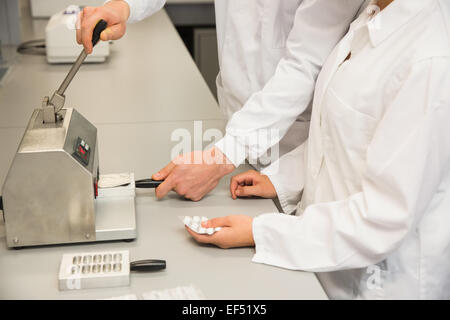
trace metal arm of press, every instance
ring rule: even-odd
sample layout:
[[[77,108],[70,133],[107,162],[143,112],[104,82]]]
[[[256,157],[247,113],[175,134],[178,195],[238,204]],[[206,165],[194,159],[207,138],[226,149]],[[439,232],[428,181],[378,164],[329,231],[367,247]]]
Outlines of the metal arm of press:
[[[57,91],[55,91],[51,99],[47,96],[44,99],[42,103],[43,113],[43,119],[44,123],[54,123],[58,121],[58,113],[64,106],[65,101],[65,97],[64,93],[86,58],[87,54],[84,49],[82,51]],[[92,45],[95,46],[100,39],[100,33],[107,28],[107,22],[103,20],[100,20],[95,27],[93,32],[92,41]]]

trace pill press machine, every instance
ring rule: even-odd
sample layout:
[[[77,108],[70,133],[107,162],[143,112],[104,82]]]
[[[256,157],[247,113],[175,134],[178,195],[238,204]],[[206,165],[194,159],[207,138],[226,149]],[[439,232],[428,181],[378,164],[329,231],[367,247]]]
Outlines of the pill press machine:
[[[87,55],[83,50],[60,87],[51,98],[45,97],[41,108],[35,109],[32,115],[11,165],[2,189],[3,214],[5,222],[7,246],[13,248],[42,245],[76,243],[115,240],[131,240],[136,238],[135,194],[136,185],[132,173],[128,183],[111,188],[99,188],[100,173],[97,128],[73,108],[64,108],[65,91]],[[92,43],[96,44],[107,24],[102,20],[95,26]],[[145,188],[155,187],[159,184],[147,179],[141,183]]]

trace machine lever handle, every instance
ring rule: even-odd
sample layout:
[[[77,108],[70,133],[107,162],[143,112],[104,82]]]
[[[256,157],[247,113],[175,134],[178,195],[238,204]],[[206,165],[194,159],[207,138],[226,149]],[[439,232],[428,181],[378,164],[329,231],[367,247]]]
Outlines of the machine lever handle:
[[[164,180],[160,180],[146,179],[141,179],[143,180],[139,180],[135,181],[135,187],[138,188],[144,188],[148,189],[153,188],[157,188],[160,184],[164,182]]]
[[[84,49],[83,49],[75,62],[72,66],[69,72],[58,89],[52,97],[49,103],[55,107],[55,113],[59,112],[63,108],[64,102],[64,94],[67,88],[83,63],[87,56],[87,54]],[[100,39],[101,32],[105,30],[107,26],[107,22],[104,20],[100,20],[96,25],[93,31],[92,41],[93,47],[97,44]]]
[[[150,260],[145,260],[135,261],[130,263],[130,271],[146,272],[151,271],[155,271],[162,270],[166,268],[166,261],[164,260],[158,260],[152,259]]]
[[[93,31],[92,41],[92,45],[95,46],[98,42],[100,40],[100,36],[103,31],[107,28],[107,23],[105,20],[101,19],[96,25]]]

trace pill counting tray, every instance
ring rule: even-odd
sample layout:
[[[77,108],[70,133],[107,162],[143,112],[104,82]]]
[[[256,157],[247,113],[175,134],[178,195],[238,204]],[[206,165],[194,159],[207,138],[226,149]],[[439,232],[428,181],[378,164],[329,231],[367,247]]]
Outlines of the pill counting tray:
[[[130,282],[130,270],[129,251],[114,251],[86,253],[64,254],[61,263],[59,273],[59,286],[60,290],[72,290],[92,288],[107,287],[128,286]]]

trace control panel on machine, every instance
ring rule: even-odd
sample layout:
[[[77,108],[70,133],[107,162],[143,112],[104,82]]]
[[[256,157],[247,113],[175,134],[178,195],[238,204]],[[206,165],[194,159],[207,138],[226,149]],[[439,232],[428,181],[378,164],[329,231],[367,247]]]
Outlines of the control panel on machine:
[[[85,167],[89,164],[90,148],[90,147],[82,138],[78,137],[75,146],[74,154],[73,154],[75,158],[81,162]]]

